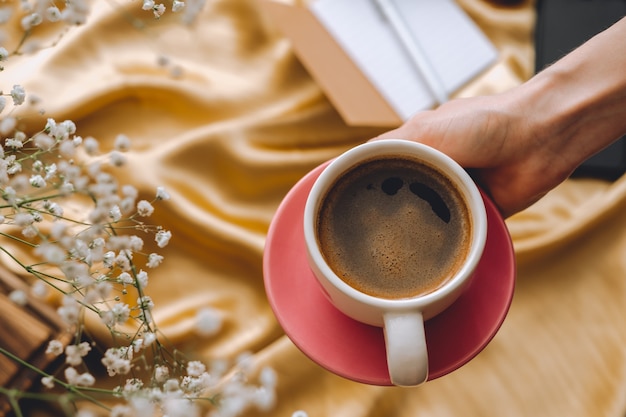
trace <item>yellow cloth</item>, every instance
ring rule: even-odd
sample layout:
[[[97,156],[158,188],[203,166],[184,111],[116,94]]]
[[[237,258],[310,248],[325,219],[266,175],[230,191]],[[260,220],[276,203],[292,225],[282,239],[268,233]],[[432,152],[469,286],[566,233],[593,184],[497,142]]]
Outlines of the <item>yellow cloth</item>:
[[[16,57],[1,76],[5,91],[17,82],[39,97],[48,117],[75,120],[80,135],[97,137],[106,151],[120,132],[134,141],[123,181],[136,185],[145,195],[152,196],[157,185],[165,186],[173,198],[157,209],[156,220],[174,233],[162,266],[152,272],[148,291],[157,306],[155,314],[162,331],[182,350],[200,358],[229,357],[251,350],[258,363],[273,366],[279,377],[277,407],[268,415],[284,417],[301,408],[311,417],[332,416],[555,416],[623,416],[626,409],[626,179],[610,183],[588,180],[569,180],[532,208],[508,220],[518,258],[518,282],[512,306],[505,323],[491,344],[465,367],[416,389],[364,386],[329,373],[305,357],[282,332],[266,300],[261,272],[265,234],[278,204],[296,181],[318,164],[381,132],[375,129],[346,126],[293,53],[288,40],[258,10],[254,0],[209,0],[193,25],[185,28],[171,13],[154,23],[136,1],[117,7],[114,2],[99,1],[88,24],[66,34],[56,46],[32,56]],[[535,17],[532,0],[509,6],[479,0],[459,1],[501,51],[501,62],[461,93],[465,95],[495,93],[520,83],[533,73],[532,29]],[[216,307],[224,317],[224,328],[218,335],[203,339],[195,334],[192,319],[200,306]],[[55,33],[35,33],[45,44],[58,39]],[[147,25],[140,30],[129,23],[129,17],[142,18]],[[156,65],[159,55],[170,58],[167,66]]]

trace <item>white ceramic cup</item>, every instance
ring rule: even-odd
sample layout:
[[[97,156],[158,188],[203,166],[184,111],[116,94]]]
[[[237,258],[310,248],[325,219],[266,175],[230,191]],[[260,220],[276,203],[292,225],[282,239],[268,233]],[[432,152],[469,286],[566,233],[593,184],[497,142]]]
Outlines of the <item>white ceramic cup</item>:
[[[486,239],[487,229],[486,211],[480,192],[472,179],[463,168],[448,156],[428,146],[407,140],[391,139],[370,142],[354,147],[332,161],[315,181],[306,202],[304,214],[304,235],[310,267],[325,291],[332,304],[342,312],[358,321],[384,328],[388,368],[392,384],[400,386],[412,386],[421,384],[428,379],[428,353],[425,338],[424,321],[443,311],[455,301],[467,286],[482,255]],[[327,192],[337,179],[351,168],[364,161],[392,155],[409,157],[413,160],[423,161],[447,176],[461,193],[467,205],[471,227],[470,243],[466,258],[453,276],[441,287],[425,295],[393,299],[376,297],[357,290],[342,280],[326,262],[319,244],[316,228],[318,211]]]

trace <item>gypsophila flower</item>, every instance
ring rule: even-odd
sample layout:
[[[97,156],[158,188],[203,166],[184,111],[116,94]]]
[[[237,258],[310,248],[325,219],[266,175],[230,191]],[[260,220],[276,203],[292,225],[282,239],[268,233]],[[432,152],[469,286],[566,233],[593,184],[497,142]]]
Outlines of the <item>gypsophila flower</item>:
[[[116,303],[111,310],[103,313],[103,321],[107,326],[112,327],[118,324],[123,324],[129,320],[130,316],[130,307],[125,303]]]
[[[147,268],[155,268],[161,264],[164,258],[160,255],[155,253],[152,253],[148,255],[148,260],[146,264]]]
[[[145,346],[149,346],[153,344],[157,339],[156,335],[152,332],[146,332],[145,334],[144,332],[143,345]]]
[[[60,10],[55,6],[51,6],[46,9],[45,16],[46,19],[51,22],[56,22],[60,20],[62,18]]]
[[[167,366],[161,365],[156,365],[154,369],[154,377],[157,382],[161,383],[167,380],[169,376],[169,369]]]
[[[160,18],[166,10],[165,5],[161,4],[157,4],[159,5],[156,5],[152,8],[154,17],[156,18]]]
[[[49,342],[47,346],[46,353],[47,354],[51,354],[55,356],[58,356],[62,354],[64,350],[64,347],[62,342],[58,340],[54,339]]]
[[[14,130],[17,124],[17,119],[14,117],[9,117],[7,116],[0,120],[0,133],[4,135],[7,135]]]
[[[26,16],[22,18],[21,23],[22,28],[23,28],[25,32],[30,30],[35,26],[39,25],[43,20],[42,16],[40,14],[36,13],[32,13],[32,14]]]
[[[129,150],[131,146],[131,142],[127,135],[122,134],[118,134],[115,139],[114,146],[116,150],[121,152],[125,152]]]
[[[123,389],[124,394],[127,395],[137,392],[143,387],[143,383],[140,379],[136,378],[130,378],[132,379],[127,379]]]
[[[148,275],[146,271],[140,270],[137,274],[136,278],[139,288],[146,288],[148,285]]]
[[[21,85],[14,85],[10,93],[11,96],[13,100],[14,105],[19,105],[23,104],[26,95],[25,90]]]
[[[86,372],[81,374],[79,374],[77,370],[73,367],[69,367],[65,369],[64,374],[67,381],[71,385],[87,387],[93,386],[95,382],[95,378],[90,374]]]
[[[45,133],[38,133],[34,138],[34,144],[40,149],[47,151],[51,149],[55,144],[55,139],[49,135]]]
[[[31,225],[35,220],[35,218],[33,214],[25,212],[19,212],[14,216],[13,221],[14,224],[20,227],[25,227]]]
[[[80,307],[77,301],[73,297],[69,296],[65,296],[63,299],[63,305],[57,309],[59,316],[68,324],[72,325],[77,324],[80,314]]]
[[[83,359],[82,358],[86,356],[89,352],[91,350],[91,346],[87,342],[83,342],[77,345],[69,345],[65,347],[66,363],[72,366],[77,366],[81,364]]]
[[[54,378],[51,376],[46,376],[41,379],[41,384],[45,387],[49,389],[55,388],[54,387]]]
[[[113,267],[115,262],[116,256],[115,252],[111,251],[107,251],[103,256],[102,260],[105,267],[111,268]]]
[[[163,186],[158,186],[157,189],[156,196],[157,200],[169,200],[170,198],[170,196]]]
[[[132,350],[127,347],[118,347],[116,348],[111,348],[107,349],[101,362],[107,369],[109,376],[124,375],[130,372],[131,366],[131,362],[133,355]]]
[[[197,377],[201,376],[205,371],[206,373],[206,367],[202,362],[198,361],[192,361],[188,362],[186,370],[188,375],[193,377]]]
[[[154,208],[151,203],[146,200],[142,200],[137,203],[137,212],[140,216],[144,217],[148,217],[153,214],[154,210]]]
[[[147,270],[159,266],[164,258],[158,253],[143,253],[145,232],[161,249],[169,244],[172,233],[161,226],[142,221],[144,217],[152,216],[157,202],[171,199],[164,187],[157,187],[155,199],[139,200],[139,191],[132,185],[119,183],[114,168],[133,160],[133,155],[121,155],[131,149],[131,140],[124,134],[116,135],[109,154],[98,157],[100,146],[96,138],[77,136],[75,123],[70,120],[58,122],[48,117],[42,130],[32,132],[31,113],[45,114],[44,108],[13,109],[21,104],[40,105],[43,100],[16,83],[10,92],[0,93],[0,112],[10,113],[0,118],[0,196],[3,206],[0,221],[6,236],[13,239],[8,246],[26,244],[37,260],[13,258],[30,274],[28,293],[20,290],[9,293],[9,298],[20,305],[28,299],[56,303],[58,316],[66,324],[68,332],[47,344],[48,362],[59,356],[60,367],[52,376],[39,369],[40,387],[54,390],[44,393],[43,400],[59,398],[76,417],[93,417],[107,414],[112,417],[166,416],[171,417],[200,417],[199,402],[217,408],[222,396],[222,381],[226,381],[224,408],[212,413],[217,417],[231,416],[253,406],[265,411],[274,401],[275,374],[264,370],[258,375],[261,386],[247,385],[254,375],[242,366],[229,373],[230,361],[213,361],[209,373],[200,361],[190,361],[177,351],[169,352],[167,338],[162,336],[152,313],[155,304],[146,292],[150,279]],[[27,60],[30,53],[56,44],[45,45],[47,35],[58,33],[61,38],[69,29],[66,24],[83,24],[88,16],[90,0],[74,0],[57,3],[46,0],[16,0],[17,7],[0,6],[0,24],[10,22],[11,27],[26,30],[13,51],[0,47],[0,61],[10,61],[14,55]],[[189,22],[206,0],[168,1],[141,0],[140,6],[158,18],[166,12],[166,3],[172,12],[183,12],[180,20]],[[222,313],[214,309],[198,313],[199,334],[215,334],[222,326]],[[98,389],[90,389],[97,383],[91,371],[95,361],[100,361],[111,378],[134,373],[120,386],[110,389],[110,380],[98,381]],[[93,325],[108,328],[112,337],[105,342],[114,344],[108,349],[98,346],[101,334],[92,331]],[[182,75],[182,66],[168,60],[160,63],[174,76]],[[41,30],[41,41],[30,36],[32,28],[41,24]],[[90,410],[101,406],[110,408],[103,413]],[[0,45],[6,35],[0,27]],[[29,120],[22,120],[22,114],[28,114]],[[121,403],[111,407],[109,400]],[[86,407],[81,403],[94,402]]]
[[[9,293],[9,299],[14,303],[19,306],[24,306],[28,303],[28,299],[27,295],[24,291],[20,290],[14,290]]]
[[[155,236],[155,240],[156,242],[158,247],[163,248],[168,245],[169,241],[170,240],[172,235],[170,231],[163,230],[159,230],[156,234]]]
[[[7,148],[18,149],[19,149],[23,147],[23,142],[18,139],[14,138],[6,138],[5,141],[5,145]]]
[[[135,413],[131,407],[126,405],[121,404],[117,404],[112,408],[110,412],[109,417],[137,417]]]
[[[199,335],[207,337],[212,336],[216,334],[221,330],[222,324],[222,317],[218,310],[213,308],[207,307],[201,309],[197,311],[196,316],[196,323],[195,327],[196,331]]]
[[[138,252],[142,250],[143,248],[144,243],[143,239],[138,236],[134,235],[129,237],[128,247],[131,251]]]
[[[118,167],[122,166],[126,163],[127,159],[126,158],[121,152],[114,150],[109,155],[110,160],[112,165]]]
[[[172,6],[172,10],[173,12],[177,12],[181,11],[184,7],[186,2],[178,0],[174,0]]]
[[[118,276],[117,281],[125,285],[130,285],[134,283],[134,280],[130,273],[126,272],[123,272]]]
[[[142,5],[142,9],[145,10],[150,10],[154,8],[155,7],[155,3],[154,0],[144,0]]]
[[[31,185],[32,186],[36,188],[41,188],[46,187],[47,184],[45,180],[41,175],[38,174],[36,175],[31,176],[29,181]]]
[[[154,304],[150,296],[143,296],[137,299],[137,303],[140,307],[142,310],[146,310],[150,311],[154,308]]]
[[[47,296],[48,294],[49,289],[47,285],[44,282],[40,281],[36,281],[31,287],[31,294],[36,297],[39,298],[43,298]]]
[[[114,205],[109,211],[109,217],[115,222],[119,221],[122,217],[122,215],[120,207],[118,205]]]
[[[291,417],[308,417],[308,415],[305,411],[301,410],[298,410],[294,412]]]
[[[99,143],[95,138],[91,137],[88,137],[84,139],[83,144],[84,144],[84,148],[88,155],[93,156],[97,155],[99,152]]]

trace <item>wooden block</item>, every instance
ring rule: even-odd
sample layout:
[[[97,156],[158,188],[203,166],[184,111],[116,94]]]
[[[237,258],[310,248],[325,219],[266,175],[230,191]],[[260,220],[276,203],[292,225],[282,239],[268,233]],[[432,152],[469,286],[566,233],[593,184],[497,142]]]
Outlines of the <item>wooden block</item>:
[[[31,289],[23,280],[0,266],[0,346],[16,356],[39,369],[50,370],[58,359],[45,354],[48,342],[53,339],[57,339],[66,344],[71,340],[72,334],[68,332],[66,327],[54,308],[38,299],[29,295],[27,305],[20,307],[9,299],[8,294],[15,290],[22,290],[28,295]],[[23,390],[29,389],[41,376],[28,368],[20,365],[7,356],[0,354],[0,383],[2,387]],[[5,396],[0,395],[0,417],[4,417],[11,409],[8,400]]]

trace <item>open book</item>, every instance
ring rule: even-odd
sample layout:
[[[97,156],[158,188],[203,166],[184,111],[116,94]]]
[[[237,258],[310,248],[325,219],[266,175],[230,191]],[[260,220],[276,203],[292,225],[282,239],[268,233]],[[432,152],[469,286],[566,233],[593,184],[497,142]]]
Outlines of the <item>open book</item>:
[[[418,111],[430,108],[449,96],[490,66],[497,58],[498,52],[469,16],[452,0],[311,0],[307,6],[289,4],[282,0],[259,0],[259,4],[276,26],[287,36],[300,60],[347,123],[362,126],[397,126]],[[419,66],[413,53],[417,49],[420,55]]]
[[[438,87],[447,96],[453,93],[493,63],[497,57],[497,50],[463,10],[452,0],[388,0],[384,2],[376,0],[315,0],[309,6],[312,12],[401,118],[405,120],[417,111],[433,107],[438,101],[436,95]],[[411,41],[425,62],[416,63],[409,50]],[[388,15],[380,4],[392,7],[401,21]],[[402,38],[402,24],[410,36]],[[429,73],[436,79],[428,80]],[[439,86],[430,85],[439,82]]]

